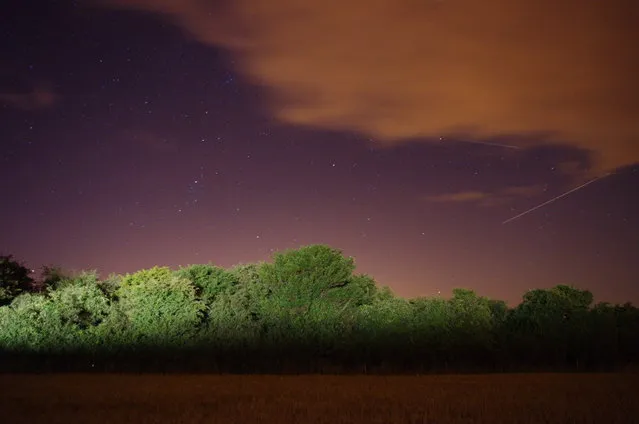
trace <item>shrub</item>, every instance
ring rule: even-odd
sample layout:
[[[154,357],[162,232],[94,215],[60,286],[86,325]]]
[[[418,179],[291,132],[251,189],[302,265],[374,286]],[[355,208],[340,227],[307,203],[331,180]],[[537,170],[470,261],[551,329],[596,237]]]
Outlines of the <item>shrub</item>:
[[[140,270],[132,274],[125,274],[120,280],[119,286],[116,291],[116,295],[120,295],[121,291],[125,291],[132,287],[146,284],[150,280],[165,280],[169,278],[173,275],[173,271],[168,267],[158,267],[156,266],[149,269]]]
[[[15,299],[9,307],[3,308],[1,320],[3,330],[0,336],[0,345],[10,349],[22,348],[33,351],[68,351],[92,349],[100,342],[99,330],[94,329],[103,323],[110,313],[111,307],[110,302],[97,286],[97,276],[93,273],[85,273],[71,280],[67,280],[56,289],[49,288],[46,294],[24,294]]]
[[[179,277],[187,279],[195,286],[198,297],[203,301],[205,305],[209,305],[221,294],[230,290],[237,283],[235,276],[223,268],[208,264],[206,265],[191,265],[187,267],[181,267],[175,274]]]
[[[163,346],[172,345],[177,346],[193,337],[203,318],[204,305],[197,299],[195,287],[190,281],[167,272],[168,268],[155,268],[146,272],[140,272],[124,280],[118,290],[120,308],[127,318],[129,332],[133,341],[139,342],[141,346],[152,345]]]
[[[343,257],[340,251],[323,245],[312,245],[295,250],[291,250],[275,254],[273,264],[264,264],[260,269],[260,277],[273,291],[281,307],[288,309],[310,308],[314,302],[334,291],[347,286],[354,270],[354,259]]]

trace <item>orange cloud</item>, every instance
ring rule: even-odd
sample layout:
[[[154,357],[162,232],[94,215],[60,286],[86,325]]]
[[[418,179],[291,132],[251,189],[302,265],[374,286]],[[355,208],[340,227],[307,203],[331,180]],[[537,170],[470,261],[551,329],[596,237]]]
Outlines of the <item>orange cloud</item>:
[[[161,13],[202,42],[229,49],[237,57],[238,71],[267,90],[274,115],[284,122],[340,130],[358,131],[390,144],[413,137],[463,135],[479,138],[545,131],[552,135],[538,143],[561,142],[592,151],[598,170],[608,170],[639,162],[639,60],[635,40],[639,39],[639,3],[633,0],[356,0],[234,0],[223,7],[201,0],[102,0],[110,6]]]
[[[463,191],[461,192],[429,196],[426,198],[428,201],[435,202],[447,203],[451,202],[455,203],[466,202],[473,202],[480,201],[486,199],[489,195],[489,193],[480,191]]]

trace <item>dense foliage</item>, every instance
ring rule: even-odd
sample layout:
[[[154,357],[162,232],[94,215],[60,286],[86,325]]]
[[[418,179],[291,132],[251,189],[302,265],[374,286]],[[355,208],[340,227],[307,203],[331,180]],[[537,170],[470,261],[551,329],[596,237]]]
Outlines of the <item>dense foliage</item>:
[[[528,291],[519,305],[510,309],[505,302],[485,298],[468,289],[455,289],[450,297],[401,299],[366,275],[354,274],[354,260],[327,246],[314,245],[274,254],[272,263],[246,264],[227,269],[212,265],[193,265],[174,270],[162,266],[100,280],[95,272],[86,272],[73,277],[64,275],[59,269],[45,267],[44,284],[33,284],[25,267],[3,256],[0,285],[5,305],[0,307],[0,359],[3,370],[58,370],[62,369],[269,372],[404,372],[550,370],[601,370],[623,367],[639,361],[639,309],[631,305],[593,304],[592,293],[567,286]]]

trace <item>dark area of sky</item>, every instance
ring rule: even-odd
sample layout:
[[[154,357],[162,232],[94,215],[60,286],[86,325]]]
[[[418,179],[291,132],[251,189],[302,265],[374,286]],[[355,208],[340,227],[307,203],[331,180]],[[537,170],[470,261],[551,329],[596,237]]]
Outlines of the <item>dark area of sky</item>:
[[[541,145],[529,134],[497,135],[491,138],[457,138],[448,134],[409,137],[389,145],[368,132],[291,123],[278,118],[269,99],[271,88],[242,71],[243,57],[227,47],[201,42],[159,15],[125,10],[106,10],[71,1],[10,1],[0,7],[0,179],[3,188],[0,206],[0,254],[12,254],[33,269],[49,263],[68,269],[97,269],[103,276],[160,265],[172,266],[211,262],[224,266],[270,259],[271,252],[316,243],[328,244],[355,258],[358,272],[367,273],[402,296],[449,295],[453,287],[469,287],[484,295],[517,303],[526,289],[568,284],[593,291],[597,300],[639,303],[639,167],[626,165],[615,173],[506,225],[501,222],[584,183],[565,170],[568,164],[589,167],[590,153],[571,144]],[[501,145],[524,145],[516,150]]]

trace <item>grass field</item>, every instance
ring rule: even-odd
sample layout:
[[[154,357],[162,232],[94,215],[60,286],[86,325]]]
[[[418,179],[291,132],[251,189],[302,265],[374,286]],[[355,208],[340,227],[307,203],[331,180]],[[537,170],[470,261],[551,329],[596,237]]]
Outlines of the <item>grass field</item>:
[[[603,423],[607,424],[639,422],[639,377],[635,374],[528,374],[482,375],[382,376],[232,376],[204,375],[52,374],[48,375],[0,375],[0,422],[5,424],[22,423],[115,423],[119,424],[176,423],[310,423],[366,423],[490,423]]]

